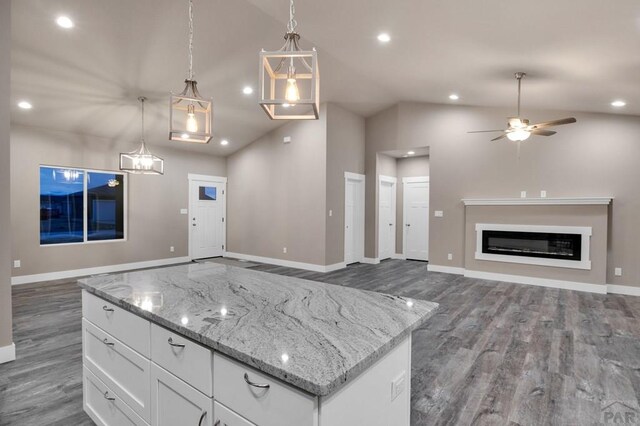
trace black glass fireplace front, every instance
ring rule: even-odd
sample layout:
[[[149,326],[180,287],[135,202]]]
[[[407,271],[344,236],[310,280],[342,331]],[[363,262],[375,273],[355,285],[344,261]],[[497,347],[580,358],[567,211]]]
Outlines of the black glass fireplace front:
[[[579,261],[581,260],[582,236],[578,234],[531,232],[499,231],[494,230],[482,230],[482,252],[489,254],[557,259]]]

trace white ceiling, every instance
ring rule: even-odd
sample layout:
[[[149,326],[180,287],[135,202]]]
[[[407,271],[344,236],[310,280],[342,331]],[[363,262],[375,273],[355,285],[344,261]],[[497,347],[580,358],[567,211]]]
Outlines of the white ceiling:
[[[515,109],[516,92],[513,72],[521,70],[529,74],[523,84],[523,113],[527,108],[640,114],[640,3],[636,0],[537,0],[463,0],[296,0],[296,8],[303,47],[317,46],[319,53],[322,101],[333,101],[366,117],[402,100],[446,103],[451,92],[459,93],[461,104],[505,107],[505,115]],[[12,122],[124,140],[135,146],[139,130],[138,95],[148,96],[148,140],[151,146],[177,144],[167,141],[168,91],[181,91],[187,68],[187,0],[13,0],[12,104],[26,98],[35,105],[32,111],[13,110]],[[183,145],[184,149],[226,156],[282,123],[270,121],[258,106],[256,95],[242,95],[242,87],[248,84],[257,89],[258,53],[261,48],[272,50],[280,48],[288,14],[288,0],[195,0],[195,37],[194,66],[201,93],[214,98],[216,140],[207,146]],[[77,25],[73,30],[62,30],[53,22],[60,13],[70,15]],[[383,30],[392,36],[391,42],[382,46],[375,38]],[[619,97],[629,103],[624,109],[615,110],[608,104]],[[218,145],[222,137],[232,141],[228,147]]]

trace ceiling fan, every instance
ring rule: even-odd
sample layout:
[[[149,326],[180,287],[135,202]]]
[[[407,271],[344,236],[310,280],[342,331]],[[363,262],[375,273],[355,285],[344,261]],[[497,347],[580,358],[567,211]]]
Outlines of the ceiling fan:
[[[521,91],[521,79],[527,75],[523,72],[518,72],[514,74],[518,82],[518,94],[517,117],[510,117],[508,123],[508,128],[504,130],[495,130],[473,131],[467,133],[502,132],[503,134],[490,141],[496,141],[505,138],[505,137],[512,141],[523,141],[527,139],[532,135],[549,136],[556,134],[555,131],[548,130],[545,128],[561,125],[574,123],[577,121],[574,117],[549,121],[536,124],[529,124],[529,120],[520,117]]]

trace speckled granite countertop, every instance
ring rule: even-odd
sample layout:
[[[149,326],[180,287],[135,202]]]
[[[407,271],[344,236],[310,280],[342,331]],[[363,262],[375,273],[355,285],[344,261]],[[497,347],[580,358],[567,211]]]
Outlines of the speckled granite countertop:
[[[315,395],[328,395],[365,370],[427,320],[437,308],[437,303],[405,298],[212,263],[194,264],[86,278],[78,281],[82,288],[114,304]]]

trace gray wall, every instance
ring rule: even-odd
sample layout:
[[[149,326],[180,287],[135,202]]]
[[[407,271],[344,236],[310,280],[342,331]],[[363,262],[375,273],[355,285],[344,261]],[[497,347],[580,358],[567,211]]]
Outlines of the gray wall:
[[[486,134],[467,134],[467,130],[478,130],[505,125],[507,116],[513,114],[512,109],[409,103],[402,103],[367,120],[367,175],[369,179],[371,157],[379,151],[430,146],[431,210],[443,210],[444,218],[430,217],[430,260],[432,264],[459,267],[464,267],[464,208],[460,200],[466,197],[518,197],[521,190],[526,190],[530,196],[538,197],[540,190],[547,190],[547,197],[615,196],[610,212],[607,270],[607,283],[640,287],[640,263],[637,258],[640,247],[640,198],[637,184],[640,180],[640,167],[636,164],[640,154],[640,118],[633,116],[557,111],[523,111],[533,122],[575,115],[577,124],[559,127],[557,135],[548,138],[534,137],[522,145],[518,159],[516,144],[505,141],[492,144]],[[367,247],[370,254],[375,250],[375,225],[368,224]],[[623,277],[614,277],[614,267],[623,267]],[[375,203],[376,194],[368,192],[367,205]],[[447,253],[453,253],[453,261],[447,260]]]
[[[327,212],[332,209],[333,213],[332,217],[327,216],[326,233],[326,264],[331,265],[344,261],[344,221],[345,187],[344,172],[364,174],[365,170],[364,164],[365,152],[365,119],[334,104],[327,104],[327,110]],[[369,183],[365,181],[365,187]]]
[[[188,216],[180,214],[180,208],[188,208],[188,173],[226,176],[226,163],[224,158],[155,147],[151,144],[151,151],[165,159],[165,176],[129,175],[128,208],[128,239],[124,242],[110,242],[91,244],[40,247],[39,242],[39,165],[49,165],[110,170],[118,170],[118,152],[133,150],[137,141],[127,141],[123,143],[70,133],[56,132],[21,126],[12,126],[11,143],[12,185],[11,206],[13,237],[13,259],[20,259],[23,267],[13,270],[13,276],[59,271],[185,256],[188,256]],[[170,253],[169,246],[175,246],[175,253]]]
[[[417,156],[415,157],[398,158],[396,164],[398,184],[397,182],[396,215],[396,253],[403,254],[403,238],[404,232],[403,209],[404,206],[403,201],[404,196],[403,192],[404,186],[401,179],[408,177],[418,177],[429,176],[429,156]]]
[[[10,90],[10,61],[11,19],[11,0],[0,0],[0,58],[3,58],[0,62],[0,348],[10,345],[12,341],[12,315],[11,292],[11,239],[10,232],[11,228],[10,213]]]
[[[265,135],[246,147],[228,157],[227,162],[228,171],[227,226],[227,250],[231,252],[320,265],[325,265],[326,210],[327,136],[327,116],[326,105],[322,105],[320,120],[292,121]],[[283,140],[285,136],[291,136],[291,142],[284,145]],[[288,253],[282,253],[285,246]]]

